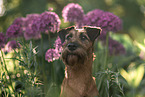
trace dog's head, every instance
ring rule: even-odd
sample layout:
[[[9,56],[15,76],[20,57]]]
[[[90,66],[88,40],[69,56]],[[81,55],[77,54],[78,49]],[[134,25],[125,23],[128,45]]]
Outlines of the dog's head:
[[[61,41],[63,44],[62,59],[65,64],[72,66],[76,64],[84,64],[85,60],[87,60],[90,54],[91,56],[93,52],[93,44],[96,38],[100,35],[101,29],[102,28],[96,27],[91,27],[85,26],[81,29],[77,29],[74,27],[69,27],[65,29],[60,30],[58,33],[59,33],[59,38],[60,36]]]

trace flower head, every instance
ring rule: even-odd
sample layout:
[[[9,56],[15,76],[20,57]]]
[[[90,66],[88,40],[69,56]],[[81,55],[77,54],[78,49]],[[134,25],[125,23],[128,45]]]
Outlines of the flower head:
[[[84,25],[95,26],[101,27],[103,30],[107,31],[111,31],[115,32],[121,30],[122,26],[122,20],[121,22],[120,18],[113,14],[109,12],[105,12],[101,10],[97,9],[94,10],[89,12],[88,12],[84,19]]]
[[[6,45],[6,51],[8,51],[8,52],[12,50],[20,47],[20,45],[17,41],[13,40],[11,41],[9,41]]]
[[[38,32],[37,29],[32,29],[32,26],[33,22],[37,20],[38,17],[39,19],[39,14],[30,14],[28,15],[27,15],[26,19],[25,17],[24,27],[23,27],[25,31],[24,34],[25,39],[28,40],[33,38],[36,39],[42,38],[41,37],[39,30]]]
[[[22,22],[26,19],[22,17],[19,17],[17,18],[13,21],[13,24],[20,25],[22,26],[24,22]]]
[[[27,27],[31,27],[34,20],[36,20],[39,16],[39,14],[28,14],[24,20],[24,29],[25,27],[24,31]]]
[[[62,16],[63,16],[65,22],[70,21],[68,22],[73,22],[78,23],[82,22],[82,21],[84,17],[84,12],[82,8],[79,4],[71,3],[66,6],[64,8],[62,12]]]
[[[0,50],[2,47],[3,49],[7,40],[4,34],[4,33],[1,32],[0,35]]]
[[[57,52],[61,52],[62,48],[62,44],[60,38],[58,37],[55,42],[54,45],[55,49],[59,51]]]
[[[22,24],[23,26],[23,18],[19,18],[15,19],[15,20],[12,25],[9,25],[11,26],[7,29],[6,36],[9,38],[15,38],[19,37],[23,35]]]
[[[98,27],[100,25],[98,23],[101,17],[101,15],[105,12],[99,9],[94,9],[96,10],[93,10],[87,13],[84,18],[84,25],[94,26]]]
[[[57,14],[53,12],[45,12],[41,14],[39,18],[37,18],[37,20],[33,22],[32,27],[32,29],[38,29],[36,30],[42,32],[46,32],[50,31],[54,33],[55,32],[58,30],[59,30],[60,24],[61,22]]]
[[[48,60],[46,61],[51,62],[57,59],[59,59],[60,55],[58,51],[59,50],[53,49],[48,49],[45,55],[45,60]]]
[[[97,23],[101,25],[98,25],[103,28],[101,29],[106,29],[107,31],[111,31],[116,32],[122,29],[122,22],[119,17],[118,17],[112,13],[108,12],[104,12],[101,17],[100,22]]]

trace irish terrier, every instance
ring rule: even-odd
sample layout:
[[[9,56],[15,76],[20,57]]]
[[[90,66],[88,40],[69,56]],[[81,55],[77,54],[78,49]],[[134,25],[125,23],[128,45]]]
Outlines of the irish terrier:
[[[96,27],[88,27],[86,26],[81,29],[76,29],[75,27],[71,27],[64,29],[63,29],[58,32],[62,43],[63,43],[63,49],[61,54],[61,58],[63,62],[65,65],[65,77],[62,84],[61,88],[61,92],[60,97],[99,97],[99,94],[96,85],[95,80],[92,76],[92,72],[93,54],[93,45],[96,38],[100,35],[101,29],[102,28]]]

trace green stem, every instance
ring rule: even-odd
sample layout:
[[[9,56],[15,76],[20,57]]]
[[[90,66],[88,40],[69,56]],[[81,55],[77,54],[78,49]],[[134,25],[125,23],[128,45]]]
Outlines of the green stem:
[[[106,38],[106,44],[105,55],[104,66],[104,70],[106,70],[108,57],[108,49],[109,37],[109,33],[107,31]]]
[[[42,59],[41,57],[42,65],[42,70],[43,74],[44,86],[44,93],[46,93],[47,89],[47,84],[46,86],[47,82],[47,78],[45,74],[45,70],[44,57],[43,44],[43,35],[41,34],[42,35],[41,42],[41,51]]]
[[[55,77],[56,73],[55,75],[55,69],[54,62],[52,62],[52,66],[51,70],[53,71],[51,71],[52,75],[51,73],[52,79],[52,86],[55,86],[56,82],[56,75]],[[49,47],[50,49],[52,47],[51,43],[51,39],[50,32],[48,34]]]
[[[55,69],[54,62],[52,62],[52,83],[54,87],[56,84],[56,79],[55,74],[56,76],[55,71]]]
[[[1,49],[1,53],[4,66],[6,72],[9,77],[10,85],[12,89],[13,93],[15,91],[13,87],[11,77],[8,71],[4,57],[4,55]],[[5,76],[6,76],[6,75],[5,74]]]

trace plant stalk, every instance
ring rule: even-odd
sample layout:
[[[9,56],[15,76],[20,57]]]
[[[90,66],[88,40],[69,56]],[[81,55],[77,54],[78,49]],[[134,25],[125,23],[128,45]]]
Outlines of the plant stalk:
[[[3,51],[1,49],[1,53],[4,66],[6,72],[9,78],[10,85],[12,89],[13,93],[15,91],[13,87],[11,77],[8,71],[4,57]],[[6,78],[6,73],[5,76]]]
[[[104,69],[105,71],[107,67],[108,57],[108,51],[109,39],[109,32],[107,32],[106,35],[106,43],[105,56],[104,65]]]
[[[42,59],[41,57],[42,65],[42,70],[43,74],[44,86],[44,93],[48,92],[47,91],[47,78],[45,74],[45,70],[44,57],[43,44],[43,35],[41,34],[42,35],[41,42],[41,49]]]

